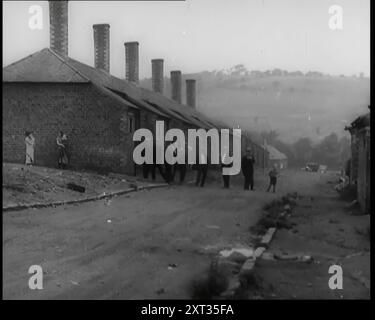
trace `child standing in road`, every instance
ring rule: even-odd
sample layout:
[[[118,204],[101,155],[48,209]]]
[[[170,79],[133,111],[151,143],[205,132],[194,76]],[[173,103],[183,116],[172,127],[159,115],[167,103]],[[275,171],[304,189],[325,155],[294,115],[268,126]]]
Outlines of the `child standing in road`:
[[[270,181],[267,191],[268,193],[270,190],[272,185],[273,189],[273,193],[275,193],[276,186],[277,180],[277,178],[279,174],[277,170],[277,167],[275,163],[269,173]]]

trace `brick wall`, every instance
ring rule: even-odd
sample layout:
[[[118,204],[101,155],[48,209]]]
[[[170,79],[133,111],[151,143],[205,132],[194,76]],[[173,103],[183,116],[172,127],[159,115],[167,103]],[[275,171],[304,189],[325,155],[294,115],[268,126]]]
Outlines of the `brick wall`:
[[[28,130],[33,132],[36,139],[35,160],[37,165],[56,167],[57,163],[58,152],[56,142],[56,137],[61,129],[68,137],[68,150],[71,156],[71,165],[78,168],[99,169],[130,173],[135,172],[132,157],[133,148],[132,135],[128,127],[128,111],[135,111],[129,107],[129,109],[101,92],[90,84],[39,84],[21,83],[15,84],[3,83],[3,161],[8,162],[24,163],[25,157],[24,131]]]

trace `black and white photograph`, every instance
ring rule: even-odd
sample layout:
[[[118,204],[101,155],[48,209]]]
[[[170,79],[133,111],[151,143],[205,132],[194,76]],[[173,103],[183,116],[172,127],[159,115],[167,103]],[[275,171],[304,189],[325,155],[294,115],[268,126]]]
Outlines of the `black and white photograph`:
[[[155,319],[213,315],[237,317],[236,302],[261,300],[370,300],[371,177],[370,0],[272,0],[56,1],[2,1],[3,17],[2,147],[3,161],[2,216],[3,300],[109,300],[144,301],[135,311],[138,320],[147,315]],[[184,307],[176,307],[172,301],[185,301]]]

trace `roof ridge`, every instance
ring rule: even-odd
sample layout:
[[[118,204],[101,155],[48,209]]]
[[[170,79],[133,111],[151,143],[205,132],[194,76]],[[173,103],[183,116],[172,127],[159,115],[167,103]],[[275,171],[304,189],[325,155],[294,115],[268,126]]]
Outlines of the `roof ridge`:
[[[83,74],[68,62],[65,58],[61,57],[61,56],[51,49],[50,48],[46,48],[46,49],[59,59],[64,64],[82,77],[89,82],[92,82],[88,77]],[[72,58],[68,57],[66,58],[70,59]],[[73,58],[72,60],[74,60]]]

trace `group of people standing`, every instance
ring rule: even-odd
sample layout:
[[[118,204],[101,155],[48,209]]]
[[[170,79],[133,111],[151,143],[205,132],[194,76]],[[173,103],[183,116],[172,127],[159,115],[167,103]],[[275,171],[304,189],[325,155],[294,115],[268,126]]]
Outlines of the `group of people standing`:
[[[163,166],[162,164],[156,164],[156,147],[154,143],[153,148],[153,163],[149,164],[143,163],[143,178],[148,179],[150,172],[153,182],[156,178],[156,170],[158,170],[161,176],[165,182],[170,183],[174,182],[177,172],[179,172],[179,182],[182,184],[185,180],[187,169],[187,157],[184,164],[177,164],[171,165],[167,163]],[[177,153],[177,148],[175,151],[175,156]]]
[[[153,158],[153,164],[143,164],[143,178],[148,179],[149,174],[151,171],[152,180],[155,180],[156,176],[156,171],[157,169],[165,182],[169,183],[174,182],[176,173],[179,172],[179,182],[182,183],[184,182],[187,170],[187,161],[183,164],[177,164],[171,165],[167,163],[164,166],[160,164],[156,164],[156,149],[154,146]],[[244,190],[254,190],[254,173],[255,159],[251,149],[247,147],[246,152],[241,161],[241,170],[244,177]],[[193,166],[193,168],[196,172],[196,176],[195,185],[198,187],[204,187],[209,167],[206,153],[201,153],[197,155],[196,162]],[[268,192],[272,187],[275,193],[278,173],[275,165],[269,173],[270,181],[267,190]],[[228,168],[233,165],[228,161],[229,153],[225,152],[221,160],[221,168]],[[224,174],[222,175],[224,188],[230,189],[230,175]]]
[[[171,165],[167,163],[164,166],[160,164],[156,164],[156,148],[154,144],[153,149],[153,164],[143,164],[143,178],[148,179],[150,172],[153,182],[156,178],[156,171],[157,169],[165,182],[170,183],[174,182],[176,174],[179,173],[179,182],[182,184],[185,180],[187,169],[187,156],[185,159],[185,164],[180,164],[178,163]],[[254,171],[255,159],[250,148],[246,148],[246,152],[241,161],[241,170],[244,177],[244,190],[254,190]],[[58,152],[57,163],[58,168],[65,169],[69,163],[69,158],[67,149],[68,140],[67,136],[64,132],[60,131],[56,139],[56,143]],[[197,155],[196,164],[192,167],[197,171],[195,185],[204,188],[209,166],[206,153],[201,153]],[[25,131],[26,159],[25,163],[29,166],[34,165],[35,161],[34,157],[35,143],[35,138],[32,132]],[[269,185],[267,189],[268,193],[272,188],[274,193],[276,190],[277,178],[279,174],[275,164],[269,173]],[[229,153],[225,152],[222,158],[221,164],[222,168],[231,167],[233,164],[228,161]],[[230,188],[230,175],[222,174],[224,188]],[[178,146],[175,151],[175,156],[177,153]]]
[[[67,148],[67,135],[60,131],[56,139],[57,149],[58,152],[57,163],[58,168],[65,169],[69,163],[69,160]],[[26,130],[25,134],[26,156],[25,164],[28,166],[31,166],[35,164],[35,148],[36,140],[32,132]]]

